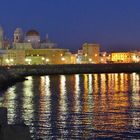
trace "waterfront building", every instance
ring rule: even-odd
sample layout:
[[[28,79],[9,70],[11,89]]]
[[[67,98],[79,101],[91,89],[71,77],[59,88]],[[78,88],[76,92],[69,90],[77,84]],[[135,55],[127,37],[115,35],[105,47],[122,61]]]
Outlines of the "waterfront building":
[[[68,49],[64,49],[54,48],[52,49],[31,49],[25,50],[25,61],[26,59],[25,63],[28,64],[64,64],[71,63],[70,58],[70,54]]]
[[[35,30],[31,30],[27,31],[25,38],[22,36],[23,34],[22,30],[19,28],[17,28],[14,33],[14,41],[11,49],[5,50],[5,54],[4,52],[3,55],[0,56],[2,57],[1,62],[2,65],[31,65],[50,64],[69,64],[73,63],[73,58],[72,60],[71,54],[68,49],[65,49],[57,48],[57,44],[52,42],[48,39],[48,34],[45,41],[40,41],[40,34]]]
[[[5,50],[3,53],[1,65],[23,65],[25,62],[25,51],[23,50],[16,50],[8,49],[10,50]]]
[[[139,57],[136,52],[115,52],[111,53],[111,61],[115,63],[134,63],[139,62]]]
[[[3,64],[4,55],[6,54],[6,50],[0,49],[0,65],[4,65]]]
[[[108,56],[107,52],[101,52],[100,55],[100,63],[107,63],[108,61]]]
[[[78,52],[76,56],[76,63],[81,64],[85,62],[85,57],[83,53],[83,50],[78,50]]]
[[[77,59],[75,58],[77,58],[77,54],[71,54],[71,64],[76,64],[77,63]]]
[[[86,60],[83,60],[87,63],[99,63],[100,61],[100,55],[99,57],[100,51],[100,45],[98,44],[91,44],[85,43],[85,45],[84,43],[82,47],[83,49],[83,55],[85,56],[84,59]]]
[[[25,50],[19,49],[15,49],[6,50],[0,55],[1,57],[0,59],[1,65],[32,65],[49,64],[72,64],[73,62],[73,58],[72,60],[71,53],[66,49],[61,49],[57,48],[55,49],[23,49]]]
[[[23,64],[29,65],[52,64],[63,64],[90,63],[98,63],[100,62],[99,55],[99,48],[100,48],[99,44],[91,44],[85,43],[82,47],[82,49],[78,51],[78,54],[72,54],[68,49],[64,49],[58,48],[56,43],[53,42],[48,39],[48,33],[46,36],[45,40],[41,40],[40,33],[37,31],[33,29],[30,30],[25,33],[25,37],[21,28],[17,28],[14,32],[14,39],[12,44],[10,44],[7,40],[3,40],[3,31],[1,27],[0,32],[0,42],[2,42],[1,48],[5,50],[4,52],[0,54],[0,61],[1,65],[25,65]],[[4,44],[5,47],[2,46]]]

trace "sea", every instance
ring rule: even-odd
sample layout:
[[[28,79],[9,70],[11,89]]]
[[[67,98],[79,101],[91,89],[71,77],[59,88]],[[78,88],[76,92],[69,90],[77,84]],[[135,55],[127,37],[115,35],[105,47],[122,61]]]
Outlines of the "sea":
[[[64,75],[28,76],[25,81],[17,83],[11,87],[4,91],[0,91],[0,107],[7,107],[8,111],[8,124],[18,124],[23,122],[29,127],[32,139],[36,140],[40,138],[44,140],[71,140],[75,140],[114,139],[124,139],[122,140],[140,139],[140,74],[136,73],[110,73],[106,74],[102,73],[103,74],[86,74]]]

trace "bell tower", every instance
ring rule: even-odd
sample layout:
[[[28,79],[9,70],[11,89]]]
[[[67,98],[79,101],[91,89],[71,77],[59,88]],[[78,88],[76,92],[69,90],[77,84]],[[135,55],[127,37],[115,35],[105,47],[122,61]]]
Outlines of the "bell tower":
[[[0,27],[0,42],[3,41],[3,36],[4,32],[2,27]]]
[[[4,48],[3,47],[3,38],[4,32],[2,27],[0,25],[0,49]]]
[[[14,43],[19,43],[23,42],[23,32],[21,28],[16,28],[15,32],[14,33]]]

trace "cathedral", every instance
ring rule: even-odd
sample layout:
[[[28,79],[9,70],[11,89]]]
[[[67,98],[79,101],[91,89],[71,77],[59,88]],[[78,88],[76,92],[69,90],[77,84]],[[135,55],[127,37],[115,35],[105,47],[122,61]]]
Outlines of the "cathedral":
[[[6,39],[4,39],[4,32],[2,28],[0,28],[0,65],[35,65],[54,64],[65,64],[72,63],[72,59],[71,56],[72,56],[68,49],[64,49],[58,48],[56,43],[51,42],[48,38],[48,35],[46,35],[46,39],[44,40],[42,40],[39,32],[34,29],[28,30],[25,34],[21,28],[16,28],[15,32],[14,30],[13,41],[11,41],[11,42]]]
[[[47,48],[56,48],[57,46],[57,44],[50,41],[49,42],[48,35],[46,35],[46,38],[43,42],[41,39],[39,32],[33,29],[30,30],[25,33],[25,37],[24,34],[21,28],[16,28],[15,32],[14,33],[14,39],[13,46],[14,46],[18,44],[19,45],[21,43],[27,43],[31,44],[32,48],[36,49]]]

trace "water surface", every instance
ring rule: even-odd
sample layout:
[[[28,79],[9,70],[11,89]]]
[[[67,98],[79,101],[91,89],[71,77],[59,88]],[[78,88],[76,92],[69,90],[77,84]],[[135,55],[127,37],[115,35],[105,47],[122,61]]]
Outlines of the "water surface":
[[[21,83],[17,83],[15,86],[11,87],[5,92],[1,92],[0,99],[0,106],[8,107],[8,124],[14,124],[19,123],[23,121],[30,127],[30,131],[33,139],[43,138],[44,140],[47,139],[99,139],[103,138],[122,139],[140,139],[140,75],[135,73],[129,74],[122,73],[118,74],[94,74],[72,75],[49,76],[33,77],[26,77],[29,79]]]

